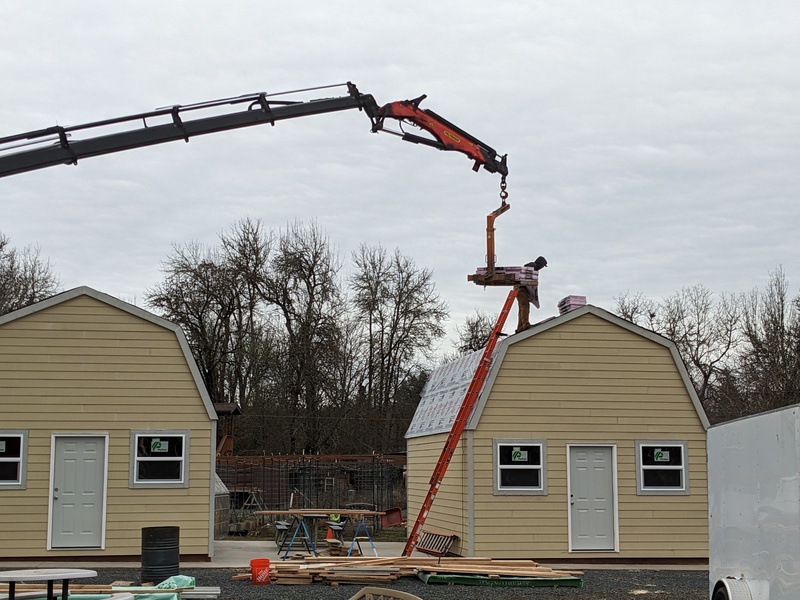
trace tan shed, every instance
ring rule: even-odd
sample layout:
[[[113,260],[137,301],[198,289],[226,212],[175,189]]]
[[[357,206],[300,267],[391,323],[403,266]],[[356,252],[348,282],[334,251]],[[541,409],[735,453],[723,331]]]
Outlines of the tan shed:
[[[709,424],[673,342],[588,304],[506,338],[498,346],[488,378],[426,521],[425,530],[459,535],[459,540],[450,551],[463,555],[571,561],[618,560],[657,561],[708,560],[708,515],[706,464],[706,430]],[[415,519],[429,486],[429,479],[475,368],[479,352],[433,372],[406,436],[408,451],[408,515]]]
[[[0,411],[0,558],[140,557],[143,529],[167,527],[169,532],[178,527],[180,558],[208,559],[213,556],[213,505],[215,462],[216,415],[180,327],[137,307],[87,287],[80,287],[0,317]],[[164,540],[167,548],[178,539]]]

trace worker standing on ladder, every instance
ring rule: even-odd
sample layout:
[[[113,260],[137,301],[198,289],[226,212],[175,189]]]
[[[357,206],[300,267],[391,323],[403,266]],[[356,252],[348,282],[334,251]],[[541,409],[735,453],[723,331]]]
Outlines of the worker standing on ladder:
[[[518,317],[518,325],[515,334],[527,329],[531,326],[529,321],[530,305],[532,302],[537,308],[539,307],[538,288],[531,286],[516,285],[517,293]],[[543,256],[539,256],[534,262],[525,263],[524,267],[533,267],[534,271],[538,271],[547,266],[547,261]]]

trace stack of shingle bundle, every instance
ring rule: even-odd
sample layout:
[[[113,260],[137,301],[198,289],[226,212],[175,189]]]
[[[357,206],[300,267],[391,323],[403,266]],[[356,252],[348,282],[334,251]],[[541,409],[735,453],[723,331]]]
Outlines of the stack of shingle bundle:
[[[495,267],[495,274],[506,274],[513,275],[514,279],[525,285],[538,285],[538,272],[533,267],[517,266],[512,266],[508,267]],[[485,275],[487,271],[487,267],[478,267],[476,272],[480,275]]]
[[[586,297],[584,296],[571,295],[564,298],[558,302],[558,308],[561,315],[586,305]]]
[[[532,267],[522,266],[513,266],[509,267],[495,267],[495,275],[504,275],[510,277],[520,285],[527,287],[530,301],[537,308],[539,308],[538,287],[538,278],[539,272]],[[487,267],[477,267],[477,275],[486,275]]]

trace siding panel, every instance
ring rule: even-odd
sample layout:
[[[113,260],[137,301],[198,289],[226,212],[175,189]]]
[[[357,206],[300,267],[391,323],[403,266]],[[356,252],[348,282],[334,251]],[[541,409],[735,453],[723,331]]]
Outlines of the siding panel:
[[[473,435],[474,554],[481,556],[546,559],[591,558],[707,558],[707,505],[705,459],[705,430],[668,348],[611,322],[589,313],[508,346]],[[619,553],[569,553],[567,445],[612,444],[616,449]],[[547,444],[547,495],[538,496],[493,495],[492,445],[494,439],[544,439]],[[671,440],[688,442],[689,495],[671,496],[636,495],[636,440]],[[419,485],[409,488],[409,516],[413,518],[412,505],[419,509],[421,481],[426,480],[445,441],[445,435],[409,439],[409,482],[419,477]],[[427,523],[456,528],[458,501],[439,506],[438,496]],[[447,476],[439,494],[441,498],[468,494],[465,470]],[[463,437],[459,450],[462,463],[466,463]],[[414,472],[424,465],[425,477]]]
[[[181,554],[208,555],[209,549],[210,484],[213,446],[213,427],[177,338],[172,331],[89,296],[80,296],[0,325],[0,402],[4,415],[2,429],[28,429],[27,490],[0,490],[0,557],[136,556],[140,554],[141,528],[162,525],[179,525]],[[105,551],[88,550],[47,552],[46,547],[52,433],[108,434],[108,461]],[[130,430],[190,430],[189,488],[169,489],[129,489],[130,453]]]

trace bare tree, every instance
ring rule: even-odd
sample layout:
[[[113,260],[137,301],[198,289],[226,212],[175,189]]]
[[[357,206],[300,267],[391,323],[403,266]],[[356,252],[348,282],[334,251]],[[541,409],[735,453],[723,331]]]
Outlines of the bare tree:
[[[459,337],[456,349],[457,357],[464,356],[481,349],[485,347],[490,337],[498,315],[490,316],[478,309],[474,315],[468,315],[465,319],[463,326],[457,326],[456,330]]]
[[[627,294],[618,298],[616,309],[620,316],[662,335],[675,343],[686,365],[691,380],[702,404],[710,412],[708,398],[710,387],[715,383],[717,376],[731,365],[740,342],[738,328],[741,312],[739,304],[733,296],[724,293],[716,298],[710,291],[701,285],[684,288],[676,294],[658,302],[645,298],[641,294],[631,297]]]
[[[320,418],[322,425],[321,446],[332,450],[337,453],[363,453],[374,451],[364,436],[360,416],[370,409],[366,406],[363,384],[367,350],[361,324],[349,313],[340,320],[336,334],[338,338],[331,347],[334,353],[327,364],[321,366],[325,375],[323,379],[325,386],[324,392],[326,401],[320,412]]]
[[[658,330],[669,339],[675,342],[685,362],[701,403],[705,403],[708,390],[723,367],[728,366],[740,342],[738,331],[741,311],[738,302],[729,294],[721,294],[717,298],[705,287],[699,285],[683,289],[675,295],[666,299],[657,314],[657,322]]]
[[[705,401],[707,415],[712,423],[718,423],[761,411],[748,395],[742,384],[742,377],[737,367],[723,367],[716,377],[715,384],[708,388]]]
[[[749,401],[746,414],[777,408],[800,401],[800,298],[790,299],[788,283],[782,268],[778,268],[775,272],[771,273],[765,290],[761,292],[755,290],[743,298],[744,309],[743,329],[748,348],[741,355],[739,366],[740,385]]]
[[[629,291],[615,299],[615,311],[622,318],[641,326],[656,331],[655,319],[657,315],[658,303],[651,299],[645,297],[641,292],[631,296]]]
[[[236,224],[230,233],[221,235],[221,248],[207,248],[193,242],[183,247],[173,247],[173,253],[164,263],[165,280],[146,293],[147,304],[184,329],[205,384],[213,401],[218,403],[235,402],[247,407],[252,401],[254,372],[259,366],[264,344],[273,334],[264,322],[258,291],[269,254],[271,239],[262,229],[259,222],[245,220]]]
[[[265,318],[266,308],[263,304],[260,292],[267,270],[274,240],[271,232],[266,232],[260,222],[249,219],[244,219],[233,225],[231,232],[220,234],[221,251],[228,275],[228,282],[236,307],[231,314],[232,324],[231,330],[235,343],[231,344],[232,359],[226,377],[229,382],[229,401],[236,401],[242,406],[253,405],[256,396],[255,386],[264,373],[263,362],[271,353],[272,346],[271,341],[278,335]]]
[[[398,418],[395,401],[399,392],[410,380],[424,370],[424,363],[431,360],[434,343],[445,334],[443,322],[448,317],[448,308],[436,292],[431,271],[419,268],[410,258],[403,256],[398,249],[390,256],[383,247],[368,247],[363,245],[352,255],[356,271],[350,280],[356,314],[365,328],[368,350],[365,374],[365,395],[373,411],[382,418],[370,431],[374,434],[374,448],[384,450],[400,445],[407,423]]]
[[[27,246],[21,250],[11,247],[9,238],[0,232],[0,315],[24,307],[51,296],[58,292],[61,284],[60,280],[53,272],[49,260],[41,259],[39,247]]]
[[[145,296],[148,306],[159,311],[162,316],[180,325],[185,332],[204,382],[213,402],[221,403],[230,401],[232,393],[226,375],[235,352],[233,347],[238,341],[235,337],[234,315],[239,304],[237,288],[234,279],[234,274],[217,250],[205,248],[196,243],[190,243],[185,248],[173,247],[173,253],[163,265],[166,276],[164,282],[147,291]]]
[[[280,374],[284,381],[283,392],[283,408],[289,423],[289,437],[286,449],[290,453],[323,451],[321,444],[325,433],[320,411],[330,403],[330,366],[339,355],[340,323],[346,308],[337,275],[341,266],[326,237],[315,223],[307,227],[296,222],[280,235],[269,269],[261,288],[262,297],[278,317],[283,325],[283,338],[279,350],[281,367]]]
[[[297,453],[386,451],[404,446],[403,435],[416,407],[434,344],[445,333],[442,323],[448,312],[436,293],[431,274],[397,251],[391,256],[381,249],[363,248],[356,261],[359,270],[353,278],[353,304],[347,303],[339,276],[340,262],[322,231],[315,225],[294,224],[278,234],[265,233],[258,222],[245,220],[220,237],[221,247],[212,250],[193,243],[177,249],[165,263],[165,281],[147,294],[147,303],[184,328],[205,382],[215,402],[239,401],[245,414],[237,422],[237,453]]]

